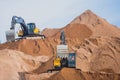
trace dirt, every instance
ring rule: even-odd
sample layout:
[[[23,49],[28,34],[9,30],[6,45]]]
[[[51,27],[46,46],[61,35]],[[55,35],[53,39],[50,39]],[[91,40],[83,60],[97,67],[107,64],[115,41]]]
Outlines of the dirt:
[[[37,40],[24,39],[22,40],[21,40],[14,42],[7,42],[3,44],[0,44],[0,50],[5,49],[9,49],[21,51],[27,54],[35,56],[43,55],[47,55],[52,56],[53,55],[52,50],[50,44],[49,44],[47,39],[45,40],[39,40],[35,39]]]
[[[89,10],[88,10],[76,18],[70,23],[64,27],[63,28],[55,29],[48,29],[46,28],[42,33],[46,35],[46,39],[36,39],[32,40],[28,39],[23,39],[18,41],[12,42],[8,42],[1,44],[0,45],[0,71],[1,69],[0,76],[0,80],[44,80],[42,79],[49,80],[118,80],[120,79],[119,74],[120,76],[120,58],[120,29],[110,24],[104,19],[98,16],[91,11]],[[77,55],[76,60],[76,69],[67,68],[63,68],[60,72],[50,73],[44,73],[49,69],[53,68],[53,59],[55,58],[56,54],[56,46],[60,44],[60,38],[59,40],[60,33],[63,29],[64,30],[66,38],[66,43],[69,47],[69,52],[76,52]]]
[[[43,65],[41,65],[36,69],[31,72],[33,73],[39,74],[42,73],[46,73],[49,69],[53,69],[54,67],[53,68],[53,63],[54,57],[53,57],[49,59],[50,60],[44,63],[41,64]]]
[[[15,41],[17,42],[8,42],[1,44],[0,45],[0,50],[5,49],[10,49],[17,50],[18,48],[19,41]]]
[[[79,70],[69,68],[65,68],[63,69],[58,73],[51,76],[50,78],[44,80],[119,80],[120,79],[120,75],[119,74],[107,73],[97,73],[87,72],[83,72]]]
[[[4,49],[5,50],[0,50],[0,80],[25,80],[25,73],[30,72],[35,69],[39,67],[42,63],[44,63],[49,60],[49,56],[34,56],[28,55],[22,52],[14,50]]]
[[[79,50],[78,48],[74,48],[75,51],[76,49],[77,57],[77,67],[81,69],[81,70],[86,72],[88,71],[99,72],[103,71],[101,72],[107,72],[120,73],[120,69],[119,71],[120,66],[119,57],[120,57],[119,52],[120,54],[120,38],[114,37],[109,38],[107,37],[96,37],[98,38],[93,38],[87,39],[81,44]]]
[[[56,29],[58,28],[54,29],[46,28],[42,31],[42,35],[43,34],[47,37],[52,37],[53,36],[61,30],[62,29]]]
[[[62,29],[61,30],[63,30],[65,33],[66,38],[75,39],[75,38],[79,38],[79,39],[83,38],[83,39],[88,37],[92,35],[92,31],[88,28],[87,27],[86,25],[80,24],[69,24]],[[60,35],[60,30],[59,32],[59,33],[55,34],[54,37],[55,38],[59,38]],[[81,34],[86,34],[84,36]]]
[[[119,37],[120,35],[120,29],[115,26],[114,26],[107,22],[107,20],[104,20],[106,19],[100,17],[92,12],[93,11],[88,10],[87,9],[84,13],[74,19],[70,24],[77,24],[75,23],[79,24],[83,24],[87,25],[87,26],[91,31],[92,29],[93,35],[91,36],[115,36]]]

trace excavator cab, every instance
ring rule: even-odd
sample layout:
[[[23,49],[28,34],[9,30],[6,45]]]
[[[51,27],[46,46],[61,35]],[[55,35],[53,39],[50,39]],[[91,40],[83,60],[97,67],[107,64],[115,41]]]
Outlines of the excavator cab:
[[[34,30],[36,26],[35,27],[35,23],[29,23],[27,24],[28,30],[28,34],[34,34]]]
[[[28,23],[27,26],[28,31],[28,35],[32,35],[39,34],[40,30],[37,28],[36,27],[35,23]],[[21,37],[22,37],[24,33],[23,30],[19,30],[18,32],[18,36]]]
[[[37,28],[36,27],[35,23],[28,23],[27,25],[28,29],[28,33],[29,35],[38,34],[39,33],[39,29]]]

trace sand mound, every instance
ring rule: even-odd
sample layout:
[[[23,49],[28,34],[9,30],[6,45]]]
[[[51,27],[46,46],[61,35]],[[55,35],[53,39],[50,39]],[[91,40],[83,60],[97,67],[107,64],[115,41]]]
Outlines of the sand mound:
[[[30,55],[36,56],[41,55],[47,55],[52,56],[53,54],[52,49],[50,45],[50,44],[46,38],[46,40],[42,40],[38,39],[40,40],[35,39],[37,40],[24,39],[19,41],[13,42],[9,42],[2,44],[0,44],[0,50],[5,49],[9,49],[18,50]]]
[[[49,69],[53,69],[54,68],[53,63],[54,57],[53,57],[49,59],[50,60],[46,62],[41,64],[41,66],[40,66],[36,69],[31,72],[38,74],[47,72]]]
[[[42,35],[43,34],[47,37],[52,37],[53,36],[61,30],[62,29],[52,29],[46,28],[42,31]]]
[[[19,44],[19,50],[26,53],[33,55],[52,55],[52,53],[51,48],[46,44],[50,44],[46,42],[48,41],[42,40],[22,40]]]
[[[42,64],[40,63],[43,63],[49,60],[49,57],[47,56],[38,56],[34,57],[29,55],[27,55],[23,53],[18,51],[5,49],[6,50],[1,50],[0,53],[0,80],[23,80],[25,79],[20,79],[24,77],[25,72],[29,72],[37,68]]]
[[[55,72],[51,73],[47,73],[35,74],[25,74],[25,76],[26,80],[43,80],[50,77],[51,76],[57,73]]]
[[[5,49],[10,49],[17,50],[18,48],[19,42],[17,41],[15,42],[8,42],[1,44],[0,45],[0,50]]]
[[[24,39],[19,41],[0,44],[0,64],[0,80],[24,80],[26,76],[26,80],[42,79],[49,78],[45,76],[49,76],[50,78],[46,80],[119,80],[120,78],[118,73],[120,73],[120,64],[119,60],[120,56],[120,29],[110,24],[105,20],[96,15],[89,10],[88,10],[81,15],[74,19],[71,23],[64,27],[59,29],[46,29],[43,31],[43,35],[44,34],[48,37],[43,40],[37,40]],[[60,44],[60,40],[59,38],[61,30],[65,30],[66,39],[66,43],[67,43],[69,47],[69,51],[75,51],[77,54],[77,68],[82,70],[82,71],[74,69],[65,68],[63,69],[59,72],[53,75],[54,74],[43,74],[44,71],[45,73],[48,69],[53,68],[53,59],[56,55],[56,46]],[[30,74],[26,74],[26,72],[32,73]],[[48,59],[46,56],[49,56],[49,62]],[[12,49],[13,50],[8,50],[8,49]],[[18,52],[21,51],[23,52]]]
[[[47,80],[119,80],[120,77],[119,74],[113,74],[99,73],[92,73],[90,72],[86,73],[79,70],[72,69],[68,68],[65,68],[63,69],[58,73],[52,76],[48,79],[44,79]]]
[[[114,37],[110,38],[104,37],[99,37],[95,38],[91,38],[84,41],[81,45],[79,49],[76,49],[77,55],[77,64],[78,62],[77,67],[79,67],[81,70],[86,71],[93,71],[98,72],[96,71],[100,72],[99,71],[109,72],[120,73],[120,69],[119,71],[120,65],[120,61],[119,63],[120,57],[119,59],[120,55],[120,38]]]
[[[55,74],[52,78],[51,76],[51,79],[48,80],[81,80],[81,79],[79,75],[75,69],[63,68],[65,69],[62,69],[59,73]]]
[[[86,25],[78,24],[70,24],[68,25],[61,30],[64,30],[66,38],[69,39],[76,39],[77,38],[81,40],[81,41],[86,38],[87,38],[92,35],[92,31],[88,28],[87,27]],[[54,38],[58,38],[59,39],[60,34],[60,30],[54,37]],[[83,36],[83,34],[84,34],[84,35]]]
[[[70,24],[77,24],[75,23],[79,24],[83,24],[87,25],[87,27],[91,29],[93,32],[93,36],[115,36],[119,37],[120,35],[120,29],[110,24],[104,19],[98,16],[91,11],[89,10],[86,11],[82,14],[74,19]]]
[[[70,24],[60,29],[65,31],[66,38],[66,42],[69,46],[70,51],[72,51],[76,50],[78,54],[77,57],[77,63],[80,63],[76,66],[79,68],[83,70],[84,71],[95,71],[116,72],[116,73],[120,72],[119,69],[120,67],[119,58],[118,58],[120,50],[119,47],[120,47],[119,44],[120,33],[120,29],[108,23],[105,19],[101,18],[92,12],[93,11],[88,10],[76,18],[70,23]],[[60,31],[59,31],[53,35],[52,38],[57,39],[59,39],[60,33]],[[108,62],[110,61],[111,63]]]

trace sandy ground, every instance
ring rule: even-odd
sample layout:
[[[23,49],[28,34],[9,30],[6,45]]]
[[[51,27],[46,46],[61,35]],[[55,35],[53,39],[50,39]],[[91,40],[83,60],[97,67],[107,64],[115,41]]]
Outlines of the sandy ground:
[[[42,64],[40,63],[43,63],[49,60],[49,56],[38,56],[34,57],[23,53],[23,52],[13,50],[5,49],[4,50],[0,50],[0,80],[23,80],[20,78],[24,77],[24,74],[33,70],[37,68]]]
[[[49,78],[44,80],[119,80],[120,79],[120,75],[119,74],[107,73],[100,73],[86,72],[82,72],[82,71],[69,68],[65,68],[63,69],[58,73],[54,75],[53,75]]]
[[[14,42],[9,42],[2,44],[0,44],[0,80],[45,80],[43,79],[50,80],[119,80],[120,78],[119,76],[120,74],[120,29],[108,23],[105,19],[101,18],[89,10],[88,10],[76,18],[70,23],[64,27],[59,29],[45,29],[42,34],[45,34],[47,38],[43,40],[41,39],[32,40],[28,39],[25,39]],[[56,46],[61,43],[59,38],[61,30],[65,30],[66,39],[66,43],[69,47],[69,51],[76,52],[77,55],[76,62],[77,65],[76,68],[81,70],[79,70],[67,68],[62,69],[60,72],[52,73],[42,73],[47,71],[48,69],[53,68],[53,59],[55,58],[56,54]]]

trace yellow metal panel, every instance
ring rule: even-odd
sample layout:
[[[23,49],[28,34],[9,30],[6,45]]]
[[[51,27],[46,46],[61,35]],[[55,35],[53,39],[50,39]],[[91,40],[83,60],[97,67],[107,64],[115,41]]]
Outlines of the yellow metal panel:
[[[37,34],[41,31],[37,28],[34,29],[34,34]]]
[[[56,58],[54,61],[54,66],[56,66],[60,67],[61,65],[60,60],[61,62],[60,58]]]

